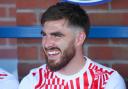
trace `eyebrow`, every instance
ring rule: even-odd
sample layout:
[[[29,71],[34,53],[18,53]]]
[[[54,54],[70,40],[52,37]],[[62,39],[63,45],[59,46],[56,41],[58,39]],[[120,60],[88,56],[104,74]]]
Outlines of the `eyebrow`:
[[[56,31],[58,32],[54,32],[50,33],[50,35],[57,36],[64,36],[64,34],[61,34],[63,33]],[[47,34],[43,31],[41,31],[42,36],[43,35],[45,35]]]
[[[51,34],[51,35],[56,36],[64,36],[64,34],[60,32],[54,32],[52,33]]]

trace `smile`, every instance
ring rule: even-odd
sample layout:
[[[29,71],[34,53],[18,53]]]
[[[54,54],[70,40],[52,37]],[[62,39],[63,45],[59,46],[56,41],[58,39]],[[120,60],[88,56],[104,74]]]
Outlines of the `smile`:
[[[48,55],[57,55],[61,52],[57,51],[50,51],[49,50]]]
[[[52,50],[47,50],[47,53],[46,51],[48,59],[51,60],[55,60],[59,58],[61,53],[60,50],[56,49]]]

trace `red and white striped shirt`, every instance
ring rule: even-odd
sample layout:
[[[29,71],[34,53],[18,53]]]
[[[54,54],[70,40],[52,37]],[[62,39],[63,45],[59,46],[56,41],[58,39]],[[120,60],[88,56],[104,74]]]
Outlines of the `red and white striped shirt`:
[[[82,70],[81,70],[77,73],[73,75],[63,75],[57,72],[54,72],[48,69],[49,68],[45,65],[42,66],[38,68],[32,70],[21,82],[19,89],[126,89],[125,86],[124,82],[122,78],[116,71],[112,69],[99,64],[87,58],[86,64],[85,65]]]

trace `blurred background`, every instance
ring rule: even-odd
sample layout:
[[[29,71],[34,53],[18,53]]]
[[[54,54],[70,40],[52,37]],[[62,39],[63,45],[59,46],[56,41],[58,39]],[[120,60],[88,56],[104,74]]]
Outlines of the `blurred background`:
[[[41,65],[45,62],[41,52],[41,38],[0,38],[0,67],[1,67],[17,76],[20,80],[27,74],[28,74],[30,69],[37,67]],[[98,39],[88,39],[84,47],[85,51],[85,55],[96,61],[97,61],[105,65],[113,68],[117,70],[124,78],[128,87],[128,39],[126,38],[112,38],[114,39],[108,38],[110,39],[104,38],[100,38]],[[0,26],[39,26],[40,24],[40,17],[43,12],[51,5],[54,4],[60,0],[0,0]],[[99,5],[93,6],[82,6],[87,12],[91,21],[92,26],[128,26],[128,0],[112,0],[111,2]]]

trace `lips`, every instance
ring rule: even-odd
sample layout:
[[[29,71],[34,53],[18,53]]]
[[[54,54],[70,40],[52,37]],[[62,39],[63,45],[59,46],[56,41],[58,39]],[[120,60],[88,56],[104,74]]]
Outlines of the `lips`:
[[[52,49],[46,50],[46,53],[49,60],[52,59],[50,60],[55,60],[59,58],[61,53],[61,52],[58,48],[56,49]]]

